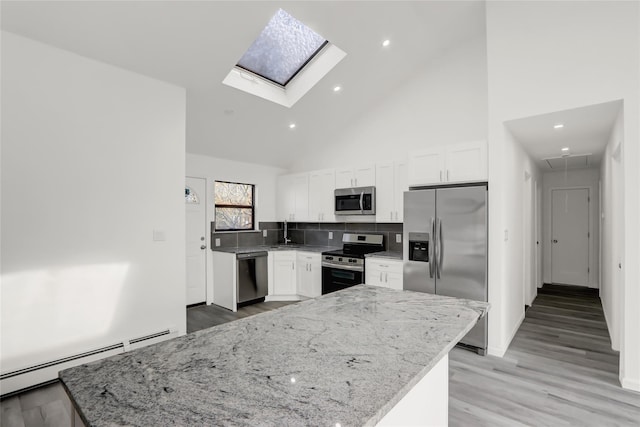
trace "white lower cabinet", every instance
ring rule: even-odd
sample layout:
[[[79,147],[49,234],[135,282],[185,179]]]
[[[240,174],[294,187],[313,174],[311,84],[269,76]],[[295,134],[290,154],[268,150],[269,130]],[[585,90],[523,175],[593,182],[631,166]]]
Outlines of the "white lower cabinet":
[[[270,260],[269,265],[269,296],[275,296],[279,297],[288,296],[295,296],[297,293],[297,271],[296,266],[297,260],[295,251],[270,251],[269,256]]]
[[[321,295],[322,289],[321,253],[301,252],[297,252],[297,294],[304,297],[314,298]]]
[[[366,258],[365,271],[365,283],[369,285],[385,287],[393,289],[402,290],[403,288],[403,263],[401,260],[377,258]]]

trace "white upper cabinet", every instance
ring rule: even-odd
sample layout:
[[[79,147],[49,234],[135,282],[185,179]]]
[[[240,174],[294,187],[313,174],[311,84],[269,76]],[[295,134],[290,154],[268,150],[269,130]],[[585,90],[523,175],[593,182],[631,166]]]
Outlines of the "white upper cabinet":
[[[304,221],[308,220],[309,204],[309,174],[305,173],[304,174],[284,175],[278,177],[277,194],[277,212],[278,218],[290,221]]]
[[[462,143],[453,145],[447,148],[446,153],[446,173],[448,182],[481,181],[487,180],[487,150],[485,141],[473,141],[475,142]]]
[[[376,164],[376,222],[403,222],[403,193],[408,189],[407,162],[389,162]]]
[[[331,169],[316,171],[309,173],[309,208],[308,221],[331,222],[335,221],[334,208],[335,173],[332,168]]]
[[[409,156],[409,186],[434,184],[481,181],[487,181],[487,156],[486,141],[474,141],[470,142],[439,146],[412,152]]]
[[[335,188],[344,188],[357,187],[372,186],[376,185],[375,169],[375,165],[366,165],[361,167],[351,168],[346,168],[336,169],[335,174]]]

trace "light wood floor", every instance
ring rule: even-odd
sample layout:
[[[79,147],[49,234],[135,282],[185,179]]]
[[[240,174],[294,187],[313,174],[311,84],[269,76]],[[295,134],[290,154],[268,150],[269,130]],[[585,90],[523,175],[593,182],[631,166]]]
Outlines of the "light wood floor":
[[[488,356],[483,357],[462,349],[455,348],[450,354],[450,426],[554,426],[640,426],[640,394],[624,390],[618,384],[618,354],[610,349],[610,342],[597,292],[589,289],[553,285],[541,289],[504,358]],[[2,411],[2,427],[24,426],[29,427],[51,426],[58,427],[69,426],[70,405],[62,388],[58,383],[3,400],[0,404]],[[235,313],[213,306],[197,306],[188,309],[187,328],[190,332],[277,308],[288,303],[267,302],[245,307]]]
[[[622,389],[618,379],[618,353],[611,350],[611,345],[597,290],[570,286],[546,285],[540,290],[532,306],[526,312],[526,316],[503,359],[490,356],[482,357],[457,348],[450,354],[450,426],[640,426],[640,394]]]

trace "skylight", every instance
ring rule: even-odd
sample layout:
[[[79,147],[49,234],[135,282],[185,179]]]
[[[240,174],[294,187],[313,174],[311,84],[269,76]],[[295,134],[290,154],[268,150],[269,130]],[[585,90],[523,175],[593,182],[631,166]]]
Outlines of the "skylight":
[[[282,86],[286,86],[291,80],[328,42],[322,37],[282,9],[279,9],[274,15],[258,37],[239,60],[237,66],[267,79]]]

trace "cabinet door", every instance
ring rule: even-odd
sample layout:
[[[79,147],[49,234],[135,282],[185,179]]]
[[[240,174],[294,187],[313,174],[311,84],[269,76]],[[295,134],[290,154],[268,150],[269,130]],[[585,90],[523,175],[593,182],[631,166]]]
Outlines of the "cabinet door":
[[[298,221],[306,221],[308,218],[309,201],[308,174],[302,174],[293,176],[293,190],[295,194],[295,203],[293,220]]]
[[[298,253],[297,260],[297,266],[298,270],[297,279],[297,292],[299,295],[311,298],[316,297],[321,295],[321,254]]]
[[[354,171],[355,187],[374,186],[376,185],[376,169],[374,165],[370,165],[366,166],[357,167]]]
[[[295,209],[295,200],[294,181],[292,175],[280,175],[277,180],[277,187],[276,191],[277,195],[277,203],[276,207],[277,217],[280,220],[286,220],[290,221],[293,220],[293,216]]]
[[[296,295],[297,290],[296,287],[296,261],[295,256],[281,257],[276,256],[274,259],[273,289],[275,295]]]
[[[335,172],[333,170],[312,171],[309,175],[309,211],[308,220],[322,222],[335,222],[334,209]]]
[[[388,163],[376,164],[376,184],[376,222],[394,222],[395,206],[395,193],[394,189],[395,185],[394,178],[394,164],[391,162]]]
[[[355,186],[354,172],[353,168],[344,168],[340,169],[336,169],[335,174],[335,188],[349,188]]]
[[[404,196],[404,192],[408,190],[408,167],[407,162],[397,162],[394,166],[394,222],[403,222]]]
[[[410,153],[409,158],[409,168],[408,179],[409,185],[422,185],[437,184],[444,181],[443,175],[445,160],[445,152],[444,147],[433,147],[435,148],[426,149]]]
[[[401,290],[403,289],[403,277],[402,273],[398,273],[393,271],[385,272],[385,286],[392,289]]]
[[[482,181],[487,180],[487,166],[486,145],[485,141],[472,141],[474,142],[455,144],[447,147],[446,154],[446,170],[445,174],[447,182]]]

